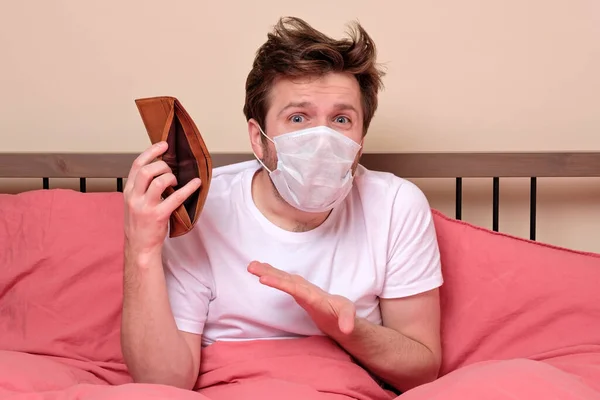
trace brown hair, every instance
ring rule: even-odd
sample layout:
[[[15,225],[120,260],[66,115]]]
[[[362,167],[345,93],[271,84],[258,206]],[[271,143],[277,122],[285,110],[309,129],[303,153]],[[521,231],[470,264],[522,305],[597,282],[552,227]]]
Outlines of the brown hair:
[[[382,80],[384,73],[376,64],[376,47],[371,38],[358,22],[350,25],[349,38],[336,40],[327,36],[313,28],[302,19],[291,17],[284,17],[279,20],[272,32],[267,35],[267,40],[258,50],[251,70],[246,81],[246,96],[243,111],[247,120],[253,118],[265,129],[265,119],[269,104],[268,99],[269,91],[276,78],[281,77],[294,78],[323,75],[329,72],[344,72],[353,74],[360,85],[364,118],[363,125],[363,135],[366,133],[378,104],[377,93],[383,87]]]

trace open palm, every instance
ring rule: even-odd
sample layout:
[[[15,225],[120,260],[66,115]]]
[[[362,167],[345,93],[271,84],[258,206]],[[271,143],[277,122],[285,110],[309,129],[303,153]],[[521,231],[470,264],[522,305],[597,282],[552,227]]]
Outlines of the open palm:
[[[319,329],[324,333],[330,336],[335,336],[340,332],[347,335],[353,331],[356,311],[354,304],[348,299],[342,296],[330,294],[298,275],[293,275],[275,268],[268,264],[254,261],[248,267],[248,271],[257,276],[262,284],[285,292],[292,296],[295,300],[311,317]]]

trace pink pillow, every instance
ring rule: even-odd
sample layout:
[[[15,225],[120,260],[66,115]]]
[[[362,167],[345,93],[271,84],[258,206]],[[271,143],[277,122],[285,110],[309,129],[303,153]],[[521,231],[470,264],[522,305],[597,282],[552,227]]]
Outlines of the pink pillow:
[[[592,387],[575,376],[542,362],[523,359],[508,360],[483,362],[460,369],[445,376],[432,383],[418,387],[401,395],[397,400],[526,400],[549,399],[578,400],[582,399],[595,400],[600,399],[600,393]]]
[[[121,193],[81,193],[70,190],[55,189],[25,192],[17,195],[0,195],[0,326],[0,350],[11,350],[83,360],[122,363],[120,347],[120,320],[122,293],[123,235],[123,202]]]
[[[443,354],[442,375],[475,362],[496,359],[525,358],[543,360],[579,353],[600,352],[600,255],[569,250],[526,240],[491,231],[449,218],[434,209],[434,219],[439,241],[445,282],[441,290]]]

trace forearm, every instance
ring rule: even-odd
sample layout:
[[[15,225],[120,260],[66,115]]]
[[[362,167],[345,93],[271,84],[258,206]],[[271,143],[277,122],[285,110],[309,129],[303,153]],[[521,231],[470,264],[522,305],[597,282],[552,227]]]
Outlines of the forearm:
[[[349,335],[339,334],[334,340],[371,372],[399,390],[406,391],[421,384],[429,382],[436,378],[439,370],[439,361],[431,351],[424,345],[403,335],[395,330],[374,324],[364,319],[356,318],[354,331]]]
[[[123,354],[130,373],[135,382],[158,383],[191,389],[197,377],[190,347],[177,329],[170,307],[160,253],[142,258],[126,249],[124,277],[124,290],[121,337]]]

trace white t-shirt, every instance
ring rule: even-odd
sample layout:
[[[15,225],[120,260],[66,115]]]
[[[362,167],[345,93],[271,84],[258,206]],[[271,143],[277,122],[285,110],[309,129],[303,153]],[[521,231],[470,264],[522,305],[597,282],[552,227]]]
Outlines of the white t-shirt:
[[[409,296],[439,287],[443,283],[438,246],[430,206],[422,191],[413,183],[389,173],[370,171],[359,165],[351,192],[318,228],[304,232],[292,232],[281,229],[269,221],[256,207],[251,195],[251,181],[260,165],[256,160],[214,169],[209,194],[199,220],[192,231],[180,237],[166,239],[163,250],[163,260],[169,299],[176,323],[180,330],[203,335],[203,346],[219,340],[226,341],[283,338],[323,334],[290,295],[262,284],[246,269],[253,260],[269,263],[276,268],[300,275],[329,293],[344,296],[355,303],[357,315],[377,324],[382,324],[378,299]]]

